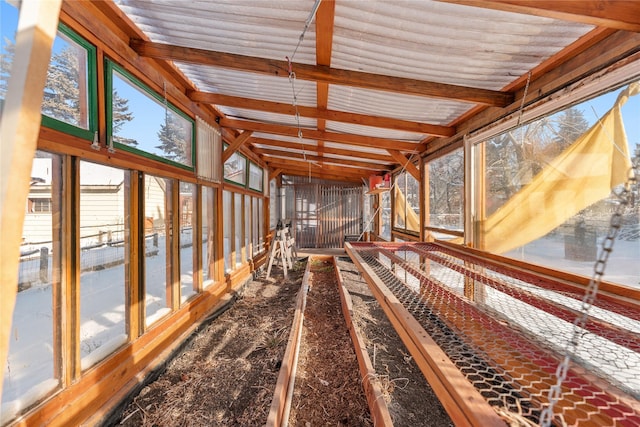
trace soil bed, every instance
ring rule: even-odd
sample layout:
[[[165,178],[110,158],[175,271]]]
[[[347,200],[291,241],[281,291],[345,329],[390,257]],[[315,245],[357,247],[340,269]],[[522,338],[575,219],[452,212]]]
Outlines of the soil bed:
[[[362,385],[356,357],[351,340],[341,309],[335,269],[331,258],[313,257],[311,261],[310,279],[304,318],[299,358],[289,421],[289,426],[373,426]]]
[[[369,357],[372,362],[395,427],[435,426],[439,427],[454,426],[449,417],[388,319],[356,267],[349,257],[336,258],[338,267],[341,273],[343,284],[350,294],[353,304],[353,320],[366,346]]]
[[[120,425],[129,426],[261,426],[266,422],[293,318],[295,301],[307,263],[298,261],[284,282],[281,269],[273,268],[271,281],[265,280],[263,276],[245,285],[238,299],[229,310],[194,334],[178,355],[168,364],[164,373],[155,381],[144,387],[122,413]]]

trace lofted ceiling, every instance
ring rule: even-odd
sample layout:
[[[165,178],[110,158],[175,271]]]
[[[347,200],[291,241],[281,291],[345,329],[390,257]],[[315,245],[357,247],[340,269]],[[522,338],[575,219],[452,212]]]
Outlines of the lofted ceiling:
[[[522,90],[532,73],[539,73],[571,55],[575,48],[601,36],[603,28],[639,32],[640,22],[637,5],[627,1],[606,2],[596,1],[453,0],[444,2],[425,0],[205,0],[115,0],[118,9],[105,5],[130,35],[130,46],[141,56],[157,60],[189,82],[187,94],[192,101],[212,108],[222,126],[224,139],[230,145],[223,159],[241,146],[259,156],[272,170],[272,176],[278,173],[358,181],[373,174],[382,174],[419,157],[433,141],[454,136],[460,123],[490,107],[505,107],[515,102],[516,90]]]

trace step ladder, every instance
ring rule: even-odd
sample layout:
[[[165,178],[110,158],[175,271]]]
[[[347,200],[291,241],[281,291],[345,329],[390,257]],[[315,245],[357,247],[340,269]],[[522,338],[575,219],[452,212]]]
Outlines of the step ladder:
[[[288,269],[293,269],[293,261],[297,259],[297,251],[293,237],[290,232],[291,228],[291,224],[290,222],[283,226],[282,221],[279,219],[276,229],[276,235],[272,243],[267,272],[267,279],[269,278],[273,264],[279,260],[281,262],[285,279],[287,279],[287,275]]]

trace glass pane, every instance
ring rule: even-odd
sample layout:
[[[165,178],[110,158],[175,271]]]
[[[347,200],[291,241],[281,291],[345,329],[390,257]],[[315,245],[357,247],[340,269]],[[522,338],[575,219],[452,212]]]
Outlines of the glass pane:
[[[251,237],[252,235],[252,219],[251,200],[252,198],[248,195],[244,195],[244,216],[245,220],[244,224],[245,242],[245,248],[247,256],[247,260],[253,258],[253,253]]]
[[[406,173],[406,190],[405,194],[406,200],[406,229],[410,231],[419,232],[420,228],[420,222],[419,218],[420,210],[419,181],[414,178],[412,174]]]
[[[144,180],[145,252],[145,308],[146,312],[145,321],[147,327],[170,312],[170,289],[171,283],[167,266],[170,265],[171,207],[171,180],[151,175],[145,175]]]
[[[252,212],[251,216],[252,220],[252,245],[254,249],[254,255],[260,252],[260,248],[259,241],[260,237],[259,232],[259,204],[257,198],[253,198]]]
[[[428,163],[429,201],[429,225],[434,227],[462,231],[464,227],[464,219],[463,215],[464,201],[464,165],[463,150],[459,149],[451,153]]]
[[[224,256],[224,264],[225,272],[229,272],[232,271],[231,253],[232,225],[233,218],[232,213],[232,193],[228,191],[223,191],[223,236],[224,240],[223,244]]]
[[[48,71],[42,106],[42,114],[80,128],[89,129],[89,110],[88,69],[87,50],[59,31],[53,45],[51,60]]]
[[[127,342],[125,299],[125,244],[125,233],[127,226],[124,203],[125,199],[124,170],[82,161],[80,165],[80,234],[79,238],[81,273],[80,278],[80,341],[81,365],[83,370],[90,367]]]
[[[250,162],[249,177],[249,188],[262,192],[263,190],[263,169],[254,163]]]
[[[406,190],[406,173],[403,172],[397,175],[395,181],[396,179],[395,192],[394,191],[395,216],[394,227],[398,228],[403,229],[405,228],[406,206],[405,202],[404,193]]]
[[[0,14],[2,25],[0,25],[0,113],[1,113],[5,102],[9,79],[15,53],[15,38],[18,21],[19,11],[15,4],[11,4],[4,0],[0,0]]]
[[[640,96],[632,96],[619,104],[621,117],[612,109],[621,90],[619,89],[499,135],[484,143],[486,171],[486,186],[482,242],[486,250],[591,277],[597,255],[607,234],[612,214],[618,202],[610,190],[626,180],[630,157],[639,155],[640,130],[637,118],[640,111]],[[638,287],[640,248],[640,208],[638,203],[630,203],[622,211],[622,226],[614,243],[605,272],[605,280]],[[637,189],[632,189],[637,201]]]
[[[234,152],[224,165],[224,179],[234,182],[241,185],[246,185],[246,158]]]
[[[236,266],[240,266],[243,262],[244,244],[242,237],[243,231],[243,224],[242,217],[243,213],[242,206],[242,195],[234,192],[234,214],[235,222],[234,226],[235,240],[235,244]]]
[[[183,303],[197,292],[197,286],[194,280],[194,260],[195,252],[193,246],[193,224],[195,224],[195,213],[193,209],[194,200],[195,200],[196,185],[191,183],[180,182],[179,207],[179,221],[180,231],[179,235],[180,255],[180,271],[181,301]]]
[[[58,386],[58,375],[55,371],[54,364],[55,352],[58,351],[54,331],[55,313],[60,313],[60,307],[54,295],[59,292],[61,258],[60,254],[61,220],[64,216],[61,211],[61,157],[38,151],[33,161],[31,176],[32,176],[23,228],[16,301],[13,315],[8,357],[4,369],[2,400],[2,418],[11,419],[16,413],[39,400]],[[31,200],[46,200],[50,209],[37,211],[33,210]]]
[[[278,201],[278,190],[276,180],[272,179],[269,183],[270,210],[270,221],[269,223],[270,229],[276,229],[277,221],[279,217],[278,210],[279,206]]]
[[[381,236],[389,242],[391,238],[391,196],[390,191],[381,193],[380,197],[381,221]]]
[[[216,223],[215,219],[216,212],[215,205],[216,189],[208,187],[202,187],[202,252],[203,274],[203,287],[205,288],[214,283],[216,275],[215,272],[215,239]]]
[[[176,112],[166,101],[160,101],[138,86],[127,77],[114,69],[112,73],[112,133],[114,143],[133,148],[137,150],[188,166],[192,166],[192,142],[193,123],[189,120]]]
[[[257,198],[258,206],[258,216],[257,214],[258,222],[258,233],[259,239],[258,243],[257,252],[259,253],[263,252],[265,248],[264,245],[265,238],[264,233],[264,217],[263,198]]]

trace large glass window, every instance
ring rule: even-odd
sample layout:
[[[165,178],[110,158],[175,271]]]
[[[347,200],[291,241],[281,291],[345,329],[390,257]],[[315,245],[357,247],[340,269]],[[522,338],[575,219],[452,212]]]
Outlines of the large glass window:
[[[462,232],[464,228],[464,218],[463,214],[464,204],[464,157],[462,148],[429,162],[427,166],[428,198],[429,202],[429,220],[427,226],[437,228]],[[447,239],[455,236],[431,230],[431,234],[440,239]]]
[[[387,191],[380,194],[380,232],[380,236],[389,242],[391,239],[391,199],[390,192]]]
[[[180,253],[180,271],[181,301],[183,303],[197,292],[197,284],[194,278],[194,267],[198,263],[193,259],[196,255],[196,251],[193,245],[193,227],[196,221],[196,217],[197,213],[194,209],[194,204],[196,197],[196,193],[197,185],[190,183],[180,182],[179,207],[179,223],[180,231],[179,235]]]
[[[254,256],[261,251],[260,243],[260,239],[259,224],[260,223],[259,216],[259,207],[258,198],[253,198],[251,217],[252,221],[252,245],[254,253]],[[276,227],[274,224],[274,229]]]
[[[263,173],[263,169],[255,163],[250,162],[249,167],[249,188],[258,191],[262,192],[264,183]]]
[[[202,208],[201,212],[202,218],[202,250],[203,288],[206,288],[215,282],[216,278],[216,254],[215,250],[216,246],[216,189],[208,187],[202,187]]]
[[[20,411],[43,397],[57,387],[59,375],[54,366],[58,342],[55,337],[59,332],[57,317],[61,310],[60,290],[61,254],[61,222],[65,216],[61,210],[61,157],[38,151],[33,161],[29,197],[38,199],[45,198],[51,202],[51,210],[47,213],[34,214],[27,211],[23,227],[16,301],[13,315],[8,356],[4,370],[3,389],[1,407],[3,420],[10,419]]]
[[[252,218],[252,198],[248,195],[244,195],[244,238],[246,255],[246,259],[250,259],[253,257],[255,249],[253,249],[252,240],[252,223],[254,222]]]
[[[164,98],[157,95],[129,74],[111,62],[107,61],[108,89],[110,96],[107,121],[114,145],[118,148],[166,161],[191,169],[193,165],[193,121],[177,109]]]
[[[279,217],[279,202],[278,204],[279,196],[277,184],[275,179],[272,179],[269,183],[269,208],[270,220],[269,225],[272,230],[276,228]]]
[[[608,231],[612,214],[618,203],[611,191],[626,180],[631,156],[639,156],[640,129],[637,118],[640,113],[640,96],[628,96],[627,86],[498,135],[475,147],[476,157],[484,160],[485,193],[479,199],[483,204],[477,210],[484,213],[478,245],[492,252],[590,276],[600,246]],[[639,203],[630,203],[623,211],[622,225],[607,265],[604,279],[637,287],[640,274]],[[627,92],[617,99],[622,90]],[[637,201],[637,189],[633,189]]]
[[[243,222],[242,195],[238,193],[234,193],[234,236],[235,246],[234,246],[236,261],[236,266],[240,266],[243,261],[244,246],[244,242],[242,237],[243,233]]]
[[[256,253],[261,253],[265,250],[264,244],[265,240],[264,229],[264,198],[257,198],[258,210],[258,243],[255,249]]]
[[[46,126],[59,128],[69,133],[88,139],[93,137],[92,130],[95,130],[96,106],[95,95],[96,89],[95,68],[95,48],[61,23],[52,47],[52,54],[48,70],[42,105],[43,122]],[[2,0],[0,4],[0,14],[2,21],[0,28],[0,111],[2,111],[7,90],[11,67],[15,56],[15,36],[18,20],[18,9],[6,1]]]
[[[171,282],[169,265],[171,261],[170,255],[171,251],[171,189],[172,181],[168,179],[151,175],[144,175],[144,184],[145,246],[144,252],[145,256],[145,323],[148,327],[171,311],[170,290]]]
[[[232,234],[233,215],[232,208],[232,193],[228,191],[223,191],[223,238],[224,264],[225,272],[230,272],[233,268],[234,264],[231,260]]]
[[[420,228],[419,211],[420,213],[419,183],[412,175],[407,172],[401,172],[394,177],[395,186],[394,197],[395,220],[394,227],[402,230],[414,232],[419,232]]]
[[[125,239],[127,224],[124,203],[125,199],[124,170],[83,161],[80,164],[80,207],[79,211],[80,285],[80,348],[82,370],[90,367],[111,353],[127,341],[125,299],[125,274],[126,252],[125,247],[128,243]]]

